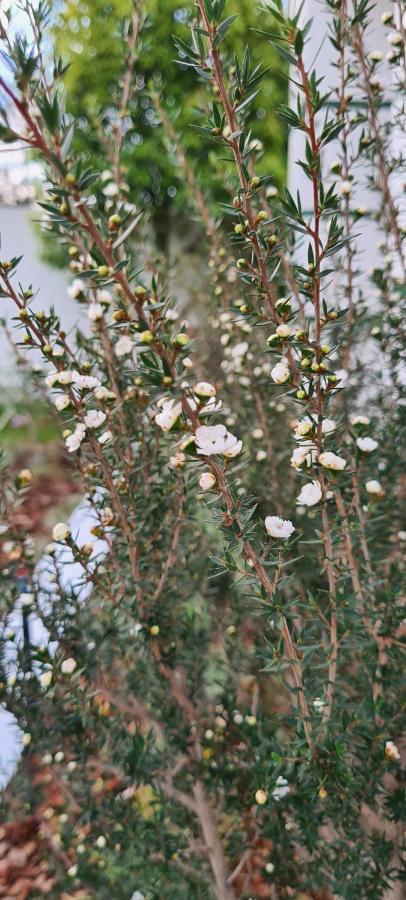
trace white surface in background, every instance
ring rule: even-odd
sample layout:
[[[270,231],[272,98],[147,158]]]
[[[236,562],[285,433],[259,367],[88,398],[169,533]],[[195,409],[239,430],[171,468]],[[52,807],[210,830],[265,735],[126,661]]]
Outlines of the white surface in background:
[[[7,711],[0,708],[0,788],[5,786],[14,771],[22,750],[21,737],[22,733],[16,724],[14,717]],[[107,545],[103,540],[95,539],[90,530],[97,522],[94,513],[87,502],[83,501],[74,511],[68,521],[73,537],[78,544],[92,543],[94,547],[91,559],[99,558],[107,553]],[[57,560],[64,565],[61,571],[61,586],[71,587],[80,586],[83,576],[83,570],[80,564],[74,561],[69,547],[62,547],[57,553]],[[38,646],[49,645],[49,636],[40,618],[32,612],[29,616],[29,631],[31,644]],[[22,618],[21,605],[17,603],[16,608],[8,619],[7,628],[15,631],[17,644],[22,645]],[[44,589],[49,587],[47,572],[49,560],[45,557],[37,566],[36,573],[39,583]],[[9,664],[8,675],[15,672],[14,660],[16,655],[15,644],[10,642],[7,649]],[[81,600],[85,599],[89,592],[89,586],[84,586],[81,591]],[[55,643],[52,648],[53,652],[57,649]]]

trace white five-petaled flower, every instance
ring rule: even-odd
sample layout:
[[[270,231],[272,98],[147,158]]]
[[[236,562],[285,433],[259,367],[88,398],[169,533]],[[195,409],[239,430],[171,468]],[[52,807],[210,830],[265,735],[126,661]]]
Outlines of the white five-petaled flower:
[[[225,426],[220,424],[212,426],[199,426],[196,430],[195,436],[197,452],[202,455],[222,454],[231,457],[238,455],[242,448],[242,441],[239,441],[233,434],[229,432]]]
[[[319,463],[325,468],[335,471],[341,471],[345,468],[347,464],[346,460],[341,457],[330,451],[325,451],[320,454],[319,459]]]
[[[369,453],[374,451],[378,447],[378,443],[375,439],[368,437],[361,437],[356,439],[356,443],[358,447],[362,452]]]
[[[64,660],[63,661],[61,665],[61,672],[64,674],[72,674],[75,670],[77,666],[77,661],[73,658],[71,657]]]
[[[317,504],[322,498],[322,489],[319,481],[315,480],[308,483],[303,486],[297,498],[297,505],[312,506]]]
[[[71,532],[69,527],[66,523],[60,522],[55,525],[52,532],[53,540],[58,542],[65,541],[69,537]]]
[[[174,426],[180,417],[182,410],[182,403],[173,399],[165,400],[161,404],[161,410],[155,417],[156,424],[165,432],[169,432]]]
[[[134,344],[132,340],[126,335],[122,335],[118,340],[114,347],[114,351],[116,355],[120,358],[125,356],[131,354],[134,348]]]
[[[285,540],[289,538],[295,530],[295,528],[290,520],[284,520],[278,516],[267,516],[265,519],[265,527],[268,534],[272,537]]]
[[[394,761],[398,761],[400,758],[400,754],[398,749],[394,742],[388,739],[385,744],[384,754],[387,759]]]
[[[272,793],[272,797],[277,801],[278,801],[284,797],[290,792],[290,788],[287,780],[283,776],[279,776],[276,780],[276,786]]]
[[[286,382],[290,378],[290,373],[288,365],[286,361],[281,361],[274,366],[271,371],[271,377],[275,384],[282,384]]]
[[[84,417],[84,423],[87,428],[95,429],[101,426],[105,422],[106,418],[106,414],[101,410],[91,409],[86,414]]]
[[[385,493],[382,486],[378,480],[371,479],[365,483],[365,488],[367,493],[371,495],[382,497]]]
[[[210,472],[204,472],[201,476],[199,480],[199,484],[202,490],[206,491],[211,489],[214,485],[216,481],[215,475]]]

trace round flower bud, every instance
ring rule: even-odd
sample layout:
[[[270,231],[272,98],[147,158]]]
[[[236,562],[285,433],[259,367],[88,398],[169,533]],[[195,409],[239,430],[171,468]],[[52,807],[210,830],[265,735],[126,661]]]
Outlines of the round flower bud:
[[[284,338],[286,338],[290,336],[291,332],[289,325],[282,323],[276,329],[276,333],[279,337]]]
[[[173,343],[180,347],[185,347],[187,346],[189,342],[189,338],[187,334],[183,332],[182,332],[175,337]]]
[[[22,743],[24,747],[28,747],[30,745],[32,738],[31,734],[28,732],[27,732],[23,734],[22,739]]]
[[[76,660],[71,657],[64,660],[61,665],[61,670],[62,674],[66,674],[68,675],[72,674],[75,670],[77,666]]]
[[[213,473],[209,472],[204,472],[201,476],[199,480],[199,484],[202,490],[205,491],[209,490],[213,487],[216,482],[216,479]]]
[[[151,625],[150,632],[151,636],[155,637],[159,634],[160,630],[159,626],[157,625],[153,625],[152,627]]]
[[[255,794],[255,800],[258,805],[265,805],[268,799],[268,796],[266,791],[262,789],[258,789]]]
[[[66,523],[57,523],[54,527],[52,532],[53,540],[59,542],[67,540],[71,533],[69,528]]]

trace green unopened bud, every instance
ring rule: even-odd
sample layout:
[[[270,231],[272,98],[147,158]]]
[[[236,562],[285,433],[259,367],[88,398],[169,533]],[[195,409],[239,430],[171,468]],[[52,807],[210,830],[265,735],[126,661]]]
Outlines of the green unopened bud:
[[[189,339],[188,335],[184,333],[179,333],[174,339],[173,343],[180,347],[184,347],[188,345],[189,341]]]
[[[105,265],[102,265],[98,266],[97,272],[100,277],[107,277],[110,273],[111,275],[111,270],[109,266]]]
[[[140,333],[140,341],[145,344],[150,344],[154,341],[154,337],[153,333],[149,330],[146,330]]]
[[[109,217],[108,224],[108,229],[111,231],[117,230],[122,223],[122,221],[121,217],[117,214],[113,214],[113,215]]]
[[[266,221],[268,219],[268,215],[266,211],[264,210],[260,210],[257,215],[256,219],[257,223]]]
[[[249,183],[249,187],[252,189],[258,187],[260,184],[260,177],[256,176],[253,176],[250,181]]]
[[[301,389],[297,391],[296,394],[297,399],[301,400],[305,398],[306,396],[306,394],[304,390]]]
[[[33,296],[33,291],[30,289],[26,289],[25,291],[24,289],[23,296],[25,300],[27,300],[31,299]]]
[[[79,254],[79,249],[75,245],[71,245],[68,249],[68,255],[73,258],[73,257],[77,257]]]
[[[234,226],[234,230],[236,234],[240,234],[243,233],[244,229],[244,226],[240,223],[239,223]]]
[[[59,210],[61,214],[62,215],[66,215],[69,211],[69,206],[66,202],[62,202],[60,205]]]
[[[338,314],[337,313],[335,310],[331,310],[327,315],[327,318],[331,320],[335,320],[336,319]]]
[[[310,358],[306,357],[302,359],[300,363],[301,368],[306,368],[310,366],[311,364]]]
[[[244,270],[248,268],[248,264],[246,260],[243,258],[239,258],[237,261],[237,269],[240,270]]]
[[[164,376],[163,380],[162,381],[163,384],[168,386],[172,385],[173,381],[173,378],[170,376]]]
[[[76,178],[74,174],[72,173],[68,173],[66,176],[66,183],[71,186],[76,184]]]

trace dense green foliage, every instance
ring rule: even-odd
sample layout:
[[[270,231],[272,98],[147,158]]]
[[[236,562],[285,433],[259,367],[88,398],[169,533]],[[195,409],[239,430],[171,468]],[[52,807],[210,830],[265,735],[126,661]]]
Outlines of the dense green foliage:
[[[116,115],[114,104],[119,95],[123,67],[122,34],[128,16],[135,10],[144,23],[134,59],[133,74],[136,88],[125,110],[126,137],[120,158],[132,202],[141,203],[143,209],[150,209],[159,245],[165,248],[173,219],[179,228],[185,223],[185,204],[189,203],[183,174],[171,149],[149,93],[149,88],[161,95],[164,109],[171,119],[187,156],[198,175],[200,184],[204,191],[210,186],[213,200],[225,200],[223,173],[215,172],[210,146],[203,144],[194,126],[200,123],[201,114],[199,107],[207,103],[207,96],[195,79],[191,70],[177,63],[173,36],[186,39],[193,10],[175,0],[148,0],[144,3],[134,3],[130,0],[95,0],[91,2],[67,0],[57,18],[54,30],[57,50],[70,65],[63,78],[67,91],[67,109],[75,118],[77,125],[74,142],[74,149],[105,161],[102,143],[104,122]],[[287,79],[276,53],[269,48],[266,63],[272,70],[251,107],[251,119],[256,139],[263,144],[258,170],[271,174],[279,186],[286,175],[286,133],[276,114],[276,108],[286,97]],[[260,26],[260,8],[249,0],[233,0],[228,14],[239,13],[235,25],[227,38],[226,48],[231,60],[247,44],[258,62],[258,41],[254,29]]]

